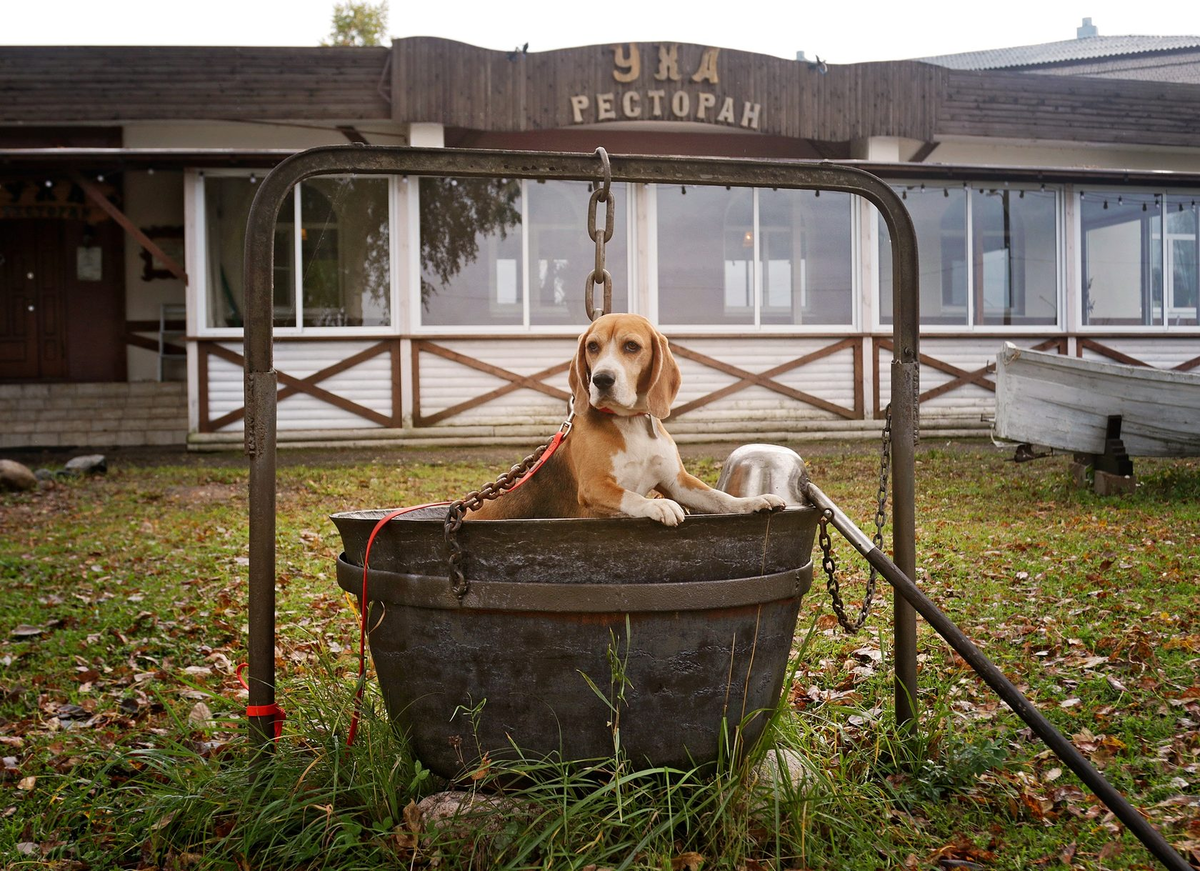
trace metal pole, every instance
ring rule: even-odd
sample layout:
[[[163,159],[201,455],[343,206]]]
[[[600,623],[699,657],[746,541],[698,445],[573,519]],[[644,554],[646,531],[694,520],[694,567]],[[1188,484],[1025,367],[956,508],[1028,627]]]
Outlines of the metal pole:
[[[915,363],[894,359],[892,365],[892,445],[894,468],[892,489],[893,509],[893,552],[897,563],[907,575],[915,575],[916,552],[915,543],[915,443],[917,436],[916,376],[918,367]],[[917,613],[907,601],[893,591],[894,623],[894,700],[897,722],[904,727],[915,726],[917,715]]]
[[[932,601],[922,593],[910,576],[891,560],[811,481],[806,488],[807,495],[816,507],[829,513],[830,521],[847,539],[893,586],[896,593],[912,605],[971,667],[1038,736],[1104,803],[1138,838],[1165,867],[1174,871],[1194,871],[1191,867],[1149,823],[1033,705]]]
[[[244,269],[245,280],[244,317],[245,450],[250,462],[249,483],[248,702],[252,707],[275,705],[275,590],[277,377],[273,367],[273,280],[274,228],[281,205],[293,186],[284,174],[271,173],[262,181],[252,203],[247,226]],[[274,735],[274,715],[250,717],[251,742],[259,753],[270,751]]]
[[[898,213],[884,213],[893,244],[893,360],[891,368],[892,450],[893,553],[897,565],[911,577],[916,575],[915,518],[915,448],[918,440],[919,386],[919,276],[915,230],[906,209]],[[897,722],[914,736],[917,717],[917,635],[916,610],[893,590],[894,626],[894,700]],[[896,239],[906,238],[910,233],[914,244],[897,245]]]

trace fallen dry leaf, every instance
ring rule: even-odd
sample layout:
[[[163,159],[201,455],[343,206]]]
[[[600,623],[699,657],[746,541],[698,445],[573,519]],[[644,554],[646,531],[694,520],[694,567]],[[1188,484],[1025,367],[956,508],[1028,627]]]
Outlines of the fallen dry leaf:
[[[995,854],[987,849],[978,847],[967,835],[957,835],[953,841],[941,847],[930,856],[928,861],[947,868],[951,867],[964,868],[978,868],[983,867],[982,863],[988,862],[995,858]]]
[[[671,860],[671,865],[672,871],[700,871],[705,861],[704,857],[698,853],[694,852],[685,852]]]
[[[212,724],[212,713],[208,706],[202,701],[196,703],[189,712],[187,719],[189,726],[196,729],[202,729],[209,728]]]
[[[485,752],[481,760],[478,768],[470,774],[470,779],[477,782],[486,777],[490,769],[491,762],[489,754]]]
[[[415,834],[419,834],[422,828],[422,813],[416,801],[412,799],[404,809],[403,814],[405,823],[410,832]]]

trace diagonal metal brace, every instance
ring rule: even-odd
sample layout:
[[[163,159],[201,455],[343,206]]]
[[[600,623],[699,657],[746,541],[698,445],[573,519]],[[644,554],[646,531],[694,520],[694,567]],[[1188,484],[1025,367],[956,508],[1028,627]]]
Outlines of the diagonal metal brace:
[[[1104,777],[1061,732],[1056,729],[1016,687],[918,587],[915,582],[878,548],[829,497],[810,481],[804,489],[808,498],[846,538],[893,586],[1027,725],[1101,800],[1138,838],[1163,865],[1172,871],[1193,871],[1192,867],[1138,811]]]

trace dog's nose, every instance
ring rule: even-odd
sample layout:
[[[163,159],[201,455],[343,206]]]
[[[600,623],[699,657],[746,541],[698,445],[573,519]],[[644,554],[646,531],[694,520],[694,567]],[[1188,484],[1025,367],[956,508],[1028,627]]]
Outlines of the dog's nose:
[[[612,387],[615,382],[615,377],[612,373],[605,371],[601,371],[593,374],[592,379],[592,383],[600,390],[605,391]]]

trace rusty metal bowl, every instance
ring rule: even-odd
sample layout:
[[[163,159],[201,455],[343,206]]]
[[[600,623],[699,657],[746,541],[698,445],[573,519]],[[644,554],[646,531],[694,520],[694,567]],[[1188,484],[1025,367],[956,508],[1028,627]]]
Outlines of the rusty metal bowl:
[[[683,768],[707,764],[756,742],[780,696],[800,601],[812,581],[811,553],[818,511],[803,506],[771,514],[690,516],[676,529],[636,518],[470,521],[459,532],[470,589],[460,603],[448,581],[443,530],[444,508],[428,508],[396,518],[379,533],[371,552],[368,590],[371,652],[389,715],[410,737],[416,757],[437,774],[452,778],[476,767],[485,752],[493,759],[514,755],[516,746],[528,757],[585,760],[612,756],[617,723],[622,751],[638,763]],[[336,566],[340,587],[361,596],[363,554],[369,534],[386,510],[365,510],[332,515],[346,547]]]

